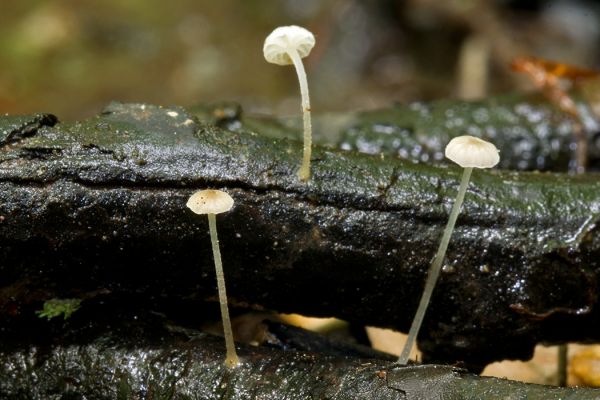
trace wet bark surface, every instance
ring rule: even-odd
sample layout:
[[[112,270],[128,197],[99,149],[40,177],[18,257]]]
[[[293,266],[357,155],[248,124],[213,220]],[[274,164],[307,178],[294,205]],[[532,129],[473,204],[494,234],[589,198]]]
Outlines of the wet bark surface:
[[[98,293],[144,298],[150,304],[174,301],[214,300],[216,292],[207,221],[185,208],[186,199],[197,189],[218,188],[227,191],[237,201],[232,211],[217,218],[228,289],[232,304],[319,316],[335,316],[356,323],[407,330],[415,311],[427,270],[442,231],[460,180],[461,169],[318,147],[314,149],[312,179],[307,185],[296,180],[302,144],[293,140],[269,138],[242,125],[232,131],[207,123],[184,109],[114,103],[96,118],[74,123],[57,123],[50,117],[1,117],[0,167],[0,307],[3,326],[51,298],[90,298]],[[475,170],[447,255],[447,260],[418,340],[426,361],[461,362],[475,371],[493,360],[530,357],[537,342],[592,341],[600,338],[597,290],[600,241],[597,225],[600,209],[600,182],[594,174],[572,177],[565,174]]]
[[[507,95],[474,101],[440,100],[427,103],[419,102],[406,105],[398,105],[385,109],[354,113],[335,113],[316,115],[314,119],[315,142],[326,144],[334,143],[337,148],[388,157],[396,157],[438,165],[449,165],[443,153],[446,144],[454,137],[467,134],[476,136],[492,142],[500,149],[502,155],[498,168],[523,171],[547,171],[562,172],[574,169],[576,162],[576,131],[583,130],[587,139],[587,155],[589,171],[598,171],[600,166],[600,125],[589,105],[583,102],[577,104],[580,118],[576,119],[548,102],[543,95]],[[194,109],[204,119],[232,131],[248,129],[273,137],[300,138],[302,133],[301,119],[297,118],[275,119],[252,116],[244,117],[240,106],[233,103],[218,103],[213,105]]]
[[[123,304],[115,311],[114,304],[93,300],[84,305],[88,311],[75,313],[68,320],[36,321],[20,319],[21,326],[3,330],[0,348],[0,394],[6,399],[176,399],[182,400],[193,399],[360,399],[411,400],[424,399],[475,400],[504,398],[537,400],[571,399],[584,400],[597,398],[600,390],[560,388],[527,384],[495,378],[482,378],[451,366],[430,365],[398,367],[382,358],[358,357],[346,348],[345,355],[286,348],[238,346],[241,363],[235,370],[224,367],[224,342],[222,338],[179,326],[158,313],[145,313]],[[330,349],[332,344],[319,335],[304,332],[298,341],[298,331],[292,331],[292,336],[280,337],[280,342],[301,342],[312,348]],[[94,313],[94,319],[90,320],[85,314]],[[23,330],[25,326],[36,329]]]
[[[417,103],[385,110],[362,113],[353,124],[343,131],[341,138],[341,147],[371,154],[394,155],[429,163],[443,164],[448,162],[443,153],[446,144],[454,137],[467,134],[476,136],[492,142],[500,149],[502,155],[498,168],[525,171],[551,171],[560,172],[575,168],[578,131],[582,129],[590,147],[586,151],[592,170],[598,171],[600,159],[600,126],[589,107],[584,103],[579,104],[581,118],[577,119],[549,103],[541,97],[508,96],[472,101],[441,100],[430,103]]]

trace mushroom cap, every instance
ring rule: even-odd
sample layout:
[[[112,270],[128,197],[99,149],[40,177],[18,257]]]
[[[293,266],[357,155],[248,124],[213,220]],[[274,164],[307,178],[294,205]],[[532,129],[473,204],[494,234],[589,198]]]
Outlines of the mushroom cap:
[[[195,192],[188,200],[186,204],[187,207],[197,214],[217,214],[229,211],[233,207],[234,201],[230,195],[225,192],[218,190],[212,190],[208,189]]]
[[[266,61],[272,63],[280,65],[289,65],[293,63],[287,52],[296,50],[302,59],[307,56],[315,44],[315,37],[311,32],[304,28],[293,25],[291,26],[285,26],[276,28],[272,33],[268,35],[264,42],[263,51]]]
[[[462,167],[465,168],[469,167],[478,168],[491,168],[498,164],[500,159],[499,154],[499,150],[491,143],[473,136],[466,135],[453,138],[448,144],[445,149],[445,156]]]

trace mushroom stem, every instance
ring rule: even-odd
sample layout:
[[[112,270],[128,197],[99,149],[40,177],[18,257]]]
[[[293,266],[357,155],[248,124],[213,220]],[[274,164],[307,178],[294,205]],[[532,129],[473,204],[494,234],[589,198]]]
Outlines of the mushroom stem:
[[[208,213],[209,228],[216,273],[219,299],[224,333],[226,348],[226,356],[225,365],[231,369],[239,364],[239,360],[236,351],[228,308],[226,291],[224,275],[223,271],[216,224],[216,215],[213,213]]]
[[[292,61],[296,70],[299,82],[302,102],[304,137],[303,159],[301,167],[298,173],[299,180],[306,181],[310,178],[310,170],[312,135],[312,128],[311,121],[309,93],[306,74],[301,58],[296,50],[288,50],[287,53]]]
[[[438,279],[452,233],[463,202],[473,168],[468,167],[464,169],[458,193],[454,203],[438,249],[433,261],[429,269],[427,278],[422,296],[416,313],[409,331],[407,340],[400,356],[398,360],[398,364],[405,365],[408,361],[410,354],[424,318],[425,313],[431,298],[435,286]]]
[[[558,354],[557,377],[557,386],[563,387],[567,387],[567,376],[568,354],[568,344],[562,344],[558,346]]]

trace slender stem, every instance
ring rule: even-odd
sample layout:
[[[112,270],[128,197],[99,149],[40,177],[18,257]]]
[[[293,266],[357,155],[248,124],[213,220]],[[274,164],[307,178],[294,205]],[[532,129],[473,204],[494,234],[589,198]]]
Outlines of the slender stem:
[[[226,348],[226,356],[225,365],[231,368],[236,366],[240,363],[236,352],[227,301],[226,289],[218,238],[217,231],[215,214],[207,214],[208,218],[211,241],[216,273],[219,299],[223,326]]]
[[[558,346],[558,354],[557,377],[557,385],[561,387],[567,387],[567,375],[568,353],[568,348],[567,344],[562,344]]]
[[[296,50],[288,51],[288,54],[294,64],[297,74],[299,82],[302,101],[304,136],[304,140],[303,159],[301,167],[298,173],[299,179],[306,182],[310,177],[310,163],[311,155],[312,133],[309,93],[306,75],[303,64]]]
[[[435,286],[441,270],[442,265],[451,236],[466,192],[472,171],[472,168],[465,168],[462,177],[458,193],[454,203],[438,249],[433,261],[429,269],[427,278],[424,289],[417,311],[410,328],[407,340],[398,361],[399,364],[404,365],[408,362],[409,357],[422,323]]]

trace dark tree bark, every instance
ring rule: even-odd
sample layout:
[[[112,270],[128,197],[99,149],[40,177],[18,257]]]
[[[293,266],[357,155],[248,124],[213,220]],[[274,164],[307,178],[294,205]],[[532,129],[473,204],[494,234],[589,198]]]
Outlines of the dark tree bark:
[[[600,389],[563,388],[526,384],[497,378],[482,378],[451,366],[430,365],[399,367],[380,359],[330,355],[321,353],[237,345],[242,364],[233,371],[224,367],[224,339],[175,326],[156,314],[124,314],[123,307],[113,315],[107,306],[92,300],[66,321],[29,321],[27,326],[35,329],[21,335],[2,333],[2,341],[0,355],[0,396],[4,399],[42,399],[47,400],[70,399],[199,399],[287,399],[291,400],[328,399],[417,400],[421,399],[480,400],[503,398],[537,400],[586,400],[599,398]],[[314,347],[326,348],[315,343],[324,340],[314,334],[305,333]]]
[[[597,172],[600,168],[600,125],[589,106],[583,102],[578,104],[582,117],[578,120],[551,104],[541,95],[507,95],[474,101],[440,100],[427,103],[420,102],[407,105],[398,105],[385,109],[354,113],[316,115],[314,119],[315,142],[327,144],[336,143],[339,148],[387,157],[399,157],[436,165],[447,165],[449,161],[444,156],[445,145],[454,137],[467,134],[478,136],[494,143],[500,150],[502,155],[498,168],[525,171],[547,171],[562,172],[575,169],[577,148],[576,133],[582,130],[587,139],[588,170]],[[223,103],[194,110],[204,119],[229,130],[249,129],[274,138],[300,138],[302,134],[302,123],[300,118],[276,119],[251,116],[242,118],[241,108],[234,104]]]
[[[431,257],[435,251],[459,182],[460,170],[315,147],[311,182],[305,185],[296,179],[302,143],[270,139],[242,129],[235,133],[198,120],[181,108],[113,104],[99,116],[83,122],[55,124],[46,117],[0,119],[1,130],[8,133],[0,151],[0,303],[3,324],[10,324],[15,312],[54,297],[85,297],[98,292],[142,297],[154,302],[188,299],[215,299],[215,284],[206,221],[185,208],[186,199],[196,190],[209,187],[227,190],[237,202],[232,211],[217,218],[228,287],[232,303],[317,316],[334,316],[358,323],[407,330],[414,313]],[[530,357],[535,343],[600,340],[597,288],[600,241],[597,225],[600,207],[600,184],[594,175],[575,177],[559,174],[475,171],[447,256],[447,263],[427,314],[419,344],[427,360],[461,361],[476,369],[494,360]]]

